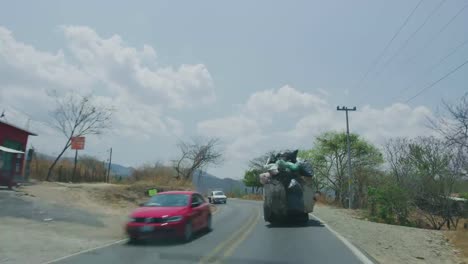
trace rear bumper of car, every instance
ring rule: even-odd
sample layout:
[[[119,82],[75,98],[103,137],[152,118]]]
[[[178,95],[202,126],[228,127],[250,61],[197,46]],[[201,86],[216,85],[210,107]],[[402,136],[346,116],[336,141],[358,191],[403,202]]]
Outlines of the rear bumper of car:
[[[225,203],[227,199],[228,198],[211,198],[212,202],[215,203]]]
[[[126,233],[129,237],[141,239],[150,238],[165,238],[182,237],[184,234],[184,228],[185,224],[184,220],[179,222],[169,223],[139,223],[133,222],[127,223],[125,229]]]

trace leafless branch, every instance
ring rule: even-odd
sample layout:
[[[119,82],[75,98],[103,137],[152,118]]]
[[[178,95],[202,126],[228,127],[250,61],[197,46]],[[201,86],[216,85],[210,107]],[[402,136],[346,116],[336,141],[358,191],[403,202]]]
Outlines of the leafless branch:
[[[65,136],[67,140],[62,150],[50,167],[48,173],[47,180],[50,180],[52,172],[56,164],[64,153],[70,147],[72,138],[74,137],[90,135],[98,135],[110,127],[113,110],[114,109],[97,106],[92,100],[92,96],[81,96],[73,94],[63,97],[61,97],[56,93],[51,94],[55,99],[57,107],[51,114],[54,122],[52,126],[61,132]]]
[[[174,168],[177,173],[177,177],[186,180],[191,179],[195,171],[214,165],[220,165],[223,161],[223,157],[222,152],[218,148],[221,142],[217,139],[210,139],[205,141],[193,139],[192,142],[185,142],[183,141],[179,142],[178,147],[181,153],[180,158],[174,161]]]

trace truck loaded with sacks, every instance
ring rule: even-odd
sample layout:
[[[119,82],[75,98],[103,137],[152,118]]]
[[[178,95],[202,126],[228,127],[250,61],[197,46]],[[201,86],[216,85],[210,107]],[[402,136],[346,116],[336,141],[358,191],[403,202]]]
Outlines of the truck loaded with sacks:
[[[312,178],[314,175],[311,161],[297,158],[298,150],[293,151],[286,151],[277,153],[271,155],[264,166],[264,173],[259,174],[260,180],[264,187],[264,205],[263,205],[265,221],[275,224],[290,221],[305,223],[309,222],[309,214],[313,211],[316,198]]]

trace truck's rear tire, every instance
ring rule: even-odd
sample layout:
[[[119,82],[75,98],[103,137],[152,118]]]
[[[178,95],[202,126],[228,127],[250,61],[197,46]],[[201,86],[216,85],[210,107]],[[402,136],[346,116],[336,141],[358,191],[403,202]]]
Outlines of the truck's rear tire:
[[[309,220],[309,215],[308,213],[304,213],[300,218],[300,223],[303,224],[308,224]]]
[[[271,214],[272,214],[270,209],[266,206],[264,204],[263,210],[264,208],[264,220],[267,222],[271,222],[272,220]]]

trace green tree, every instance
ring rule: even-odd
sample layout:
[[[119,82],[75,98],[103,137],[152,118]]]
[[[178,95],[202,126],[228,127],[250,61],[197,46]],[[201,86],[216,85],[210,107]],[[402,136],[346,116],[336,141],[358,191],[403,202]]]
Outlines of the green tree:
[[[314,149],[303,153],[300,157],[307,157],[312,159],[314,167],[316,180],[318,186],[322,185],[332,189],[335,193],[335,199],[344,205],[349,198],[348,187],[347,162],[347,142],[345,133],[331,132],[326,132],[315,139]],[[381,164],[383,164],[383,156],[379,150],[373,145],[356,134],[350,134],[350,144],[352,171],[354,181],[352,186],[359,187],[354,189],[354,201],[361,201],[361,198],[367,195],[367,187],[369,179],[369,175],[378,172]],[[360,206],[360,204],[356,204],[353,206]]]
[[[260,182],[259,177],[259,171],[255,170],[249,170],[245,172],[243,181],[246,186],[252,188],[252,192],[258,192],[258,189],[263,186],[262,185]]]

